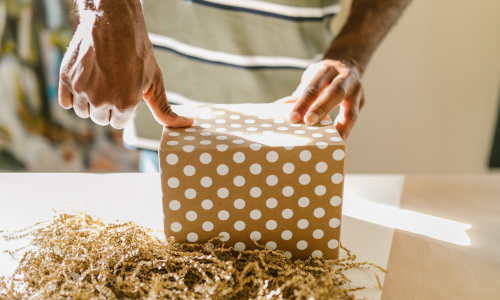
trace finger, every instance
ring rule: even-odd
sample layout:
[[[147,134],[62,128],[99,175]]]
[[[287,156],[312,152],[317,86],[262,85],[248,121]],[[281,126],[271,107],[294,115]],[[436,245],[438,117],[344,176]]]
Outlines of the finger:
[[[341,107],[341,111],[339,114],[336,126],[337,130],[341,136],[344,141],[348,138],[358,118],[361,106],[361,102],[363,101],[364,97],[362,89],[359,89],[358,92],[351,97],[346,98],[346,100],[342,102]]]
[[[290,117],[293,122],[298,122],[302,121],[302,120],[312,104],[313,104],[330,82],[334,79],[338,72],[334,67],[324,66],[318,70],[312,79],[305,87],[292,110]]]
[[[154,77],[151,85],[148,90],[143,93],[143,97],[153,114],[155,118],[159,123],[168,127],[186,127],[190,126],[194,123],[193,119],[185,117],[181,117],[172,111],[171,107],[168,102],[166,95],[162,76],[159,68]]]
[[[311,107],[308,111],[305,117],[305,122],[310,125],[315,125],[322,120],[338,105],[343,101],[346,96],[351,80],[349,76],[343,72],[342,72],[334,79],[322,95]]]
[[[62,107],[66,109],[70,109],[73,105],[73,95],[71,91],[71,90],[66,87],[64,81],[63,83],[62,80],[59,82],[58,93],[58,99],[59,103]]]
[[[135,108],[134,110],[122,111],[114,110],[109,113],[111,113],[110,124],[113,128],[118,129],[122,129],[131,123],[133,119],[134,113],[135,115]]]
[[[109,108],[101,107],[96,107],[92,105],[90,105],[90,117],[94,123],[99,124],[97,125],[105,126],[109,124],[111,119],[111,111]]]
[[[85,97],[79,96],[74,95],[73,100],[74,98],[73,104],[73,108],[75,112],[75,114],[81,118],[89,118],[90,114],[90,107],[89,103]]]

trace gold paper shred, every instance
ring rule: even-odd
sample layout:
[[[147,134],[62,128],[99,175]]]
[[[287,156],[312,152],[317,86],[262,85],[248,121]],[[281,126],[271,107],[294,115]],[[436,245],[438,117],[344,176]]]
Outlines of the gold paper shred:
[[[33,226],[8,234],[5,239],[19,238],[29,235],[33,237],[31,244],[39,248],[25,253],[13,275],[7,278],[0,277],[0,300],[15,299],[228,299],[355,299],[351,292],[364,288],[350,288],[348,279],[343,272],[352,268],[385,270],[373,264],[355,262],[356,256],[340,245],[347,253],[347,259],[329,260],[322,258],[309,258],[305,260],[288,260],[280,250],[270,250],[256,243],[260,249],[238,252],[233,248],[228,248],[216,237],[205,244],[176,244],[173,237],[163,240],[156,237],[154,231],[140,226],[132,222],[119,222],[108,224],[83,212],[71,214],[59,214],[46,226],[21,235]],[[374,273],[380,290],[381,286],[378,275]],[[13,254],[18,250],[5,252]]]

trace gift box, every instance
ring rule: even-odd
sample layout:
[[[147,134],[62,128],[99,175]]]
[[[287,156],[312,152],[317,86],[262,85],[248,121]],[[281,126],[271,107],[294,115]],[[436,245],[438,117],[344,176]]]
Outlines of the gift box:
[[[345,145],[331,121],[323,120],[318,126],[309,126],[303,123],[294,124],[288,118],[294,104],[229,104],[209,106],[175,106],[176,113],[196,119],[191,128],[164,128],[159,154],[163,200],[165,236],[172,236],[180,243],[205,243],[214,237],[220,236],[220,240],[237,251],[257,249],[255,242],[272,250],[281,249],[289,259],[305,259],[311,256],[338,259],[343,189]]]

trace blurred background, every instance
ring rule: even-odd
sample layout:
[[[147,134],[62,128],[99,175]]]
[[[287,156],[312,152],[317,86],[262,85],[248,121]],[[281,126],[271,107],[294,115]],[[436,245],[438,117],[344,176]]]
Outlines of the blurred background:
[[[463,1],[459,0],[419,0],[412,3],[376,51],[364,77],[367,103],[361,114],[356,127],[348,141],[347,173],[480,173],[493,172],[500,167],[500,126],[498,120],[500,112],[500,1],[494,0]],[[96,125],[89,119],[80,119],[73,112],[62,109],[57,102],[58,74],[61,60],[78,22],[71,0],[0,0],[0,171],[51,172],[138,172],[139,151],[123,146],[122,131]],[[343,11],[336,17],[332,25],[334,32],[338,32],[345,21],[350,5],[350,0],[343,0]]]

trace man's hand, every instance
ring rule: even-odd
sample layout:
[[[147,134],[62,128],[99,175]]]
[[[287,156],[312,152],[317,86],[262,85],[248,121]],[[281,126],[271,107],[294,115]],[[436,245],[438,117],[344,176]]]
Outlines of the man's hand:
[[[99,125],[111,124],[114,128],[122,128],[130,123],[141,98],[144,98],[157,121],[164,125],[172,127],[184,127],[192,125],[194,120],[177,116],[171,109],[167,101],[162,75],[153,54],[152,44],[149,40],[142,13],[140,2],[136,0],[124,0],[118,1],[106,0],[96,1],[98,8],[93,0],[77,0],[80,19],[80,23],[62,62],[60,73],[59,94],[59,104],[66,109],[73,107],[76,114],[83,118],[90,118]]]
[[[293,122],[299,122],[303,120],[310,125],[315,125],[325,118],[336,106],[341,105],[340,113],[335,121],[336,127],[339,133],[344,140],[348,137],[358,117],[359,112],[365,102],[363,89],[358,68],[353,64],[348,63],[335,60],[326,59],[310,66],[303,74],[301,83],[293,95],[298,97],[296,101],[290,117]]]

